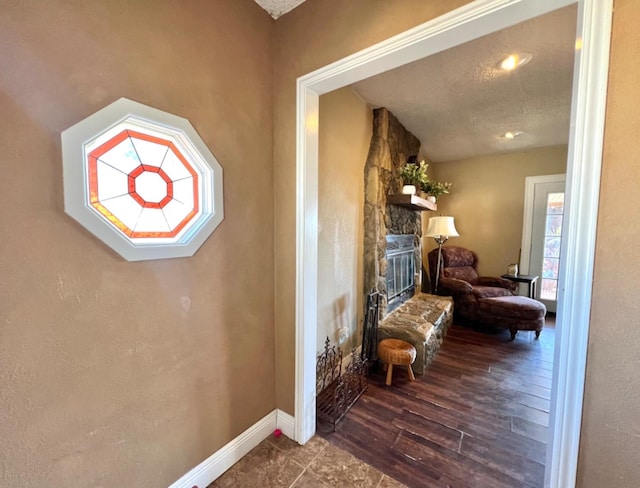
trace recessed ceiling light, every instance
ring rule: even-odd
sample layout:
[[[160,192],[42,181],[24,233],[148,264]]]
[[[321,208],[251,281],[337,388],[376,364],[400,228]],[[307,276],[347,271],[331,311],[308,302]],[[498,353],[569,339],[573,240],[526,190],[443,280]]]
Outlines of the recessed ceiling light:
[[[512,140],[521,135],[522,135],[523,132],[521,131],[509,131],[507,132],[501,136],[504,139],[508,140]]]
[[[532,59],[532,53],[521,52],[523,53],[515,53],[510,55],[503,60],[499,64],[500,68],[506,71],[510,71],[522,66],[527,63]]]

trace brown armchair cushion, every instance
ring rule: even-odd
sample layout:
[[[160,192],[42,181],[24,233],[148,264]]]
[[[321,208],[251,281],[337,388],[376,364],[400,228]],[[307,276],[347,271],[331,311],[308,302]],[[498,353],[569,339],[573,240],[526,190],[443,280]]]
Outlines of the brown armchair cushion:
[[[476,299],[490,298],[508,296],[513,296],[509,289],[491,286],[486,286],[474,285],[471,291]]]
[[[477,283],[478,285],[504,288],[509,290],[513,293],[517,292],[518,287],[518,283],[510,280],[499,277],[478,277]]]
[[[469,283],[474,284],[477,282],[478,278],[477,272],[473,267],[469,266],[463,266],[459,267],[448,267],[444,268],[444,276],[448,278],[452,278],[465,281]]]
[[[443,248],[442,256],[444,268],[457,268],[469,266],[475,270],[477,269],[478,261],[477,255],[472,251],[465,248],[453,246],[447,246]]]
[[[452,295],[466,294],[471,293],[473,289],[473,285],[463,280],[445,277],[441,277],[439,281],[439,286],[441,289],[445,289],[449,290]]]

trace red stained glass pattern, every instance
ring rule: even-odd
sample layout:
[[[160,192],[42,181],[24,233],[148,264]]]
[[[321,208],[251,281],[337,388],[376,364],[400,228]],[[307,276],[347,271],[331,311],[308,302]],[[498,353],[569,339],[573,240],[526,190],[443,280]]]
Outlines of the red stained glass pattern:
[[[199,212],[199,197],[198,174],[176,145],[171,141],[137,131],[124,130],[90,152],[87,156],[89,203],[107,220],[129,238],[172,238],[177,236]]]

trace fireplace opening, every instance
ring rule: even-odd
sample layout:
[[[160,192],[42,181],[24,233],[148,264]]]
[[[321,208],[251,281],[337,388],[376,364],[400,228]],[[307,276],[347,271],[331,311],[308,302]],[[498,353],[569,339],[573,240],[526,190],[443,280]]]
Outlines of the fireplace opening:
[[[415,295],[415,273],[414,234],[408,235],[386,235],[387,244],[386,251],[387,268],[386,273],[387,305],[387,312],[390,312]]]

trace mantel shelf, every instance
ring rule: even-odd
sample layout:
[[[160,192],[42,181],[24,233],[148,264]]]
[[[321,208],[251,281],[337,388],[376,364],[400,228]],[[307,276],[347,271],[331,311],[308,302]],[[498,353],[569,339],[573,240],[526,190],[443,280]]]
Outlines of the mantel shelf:
[[[387,203],[390,204],[404,207],[416,211],[437,211],[437,204],[422,198],[416,195],[399,194],[395,195],[387,195]]]

